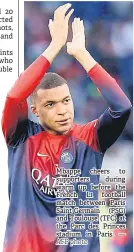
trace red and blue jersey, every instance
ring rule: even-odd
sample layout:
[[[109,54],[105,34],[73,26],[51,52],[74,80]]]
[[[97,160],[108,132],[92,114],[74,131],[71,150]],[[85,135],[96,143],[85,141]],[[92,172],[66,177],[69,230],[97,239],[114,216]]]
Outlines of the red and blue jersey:
[[[82,250],[85,252],[99,252],[99,237],[96,236],[96,230],[93,230],[93,237],[88,238],[88,245],[84,246],[56,245],[56,188],[56,167],[64,167],[64,169],[80,169],[81,173],[80,177],[90,177],[90,181],[87,185],[87,190],[91,192],[90,183],[98,184],[99,180],[99,175],[90,175],[90,170],[94,168],[101,169],[102,160],[106,149],[114,143],[121,133],[126,123],[130,113],[131,106],[130,102],[113,78],[98,64],[97,64],[87,73],[107,101],[109,107],[98,119],[83,125],[74,124],[68,133],[64,135],[53,135],[49,133],[39,124],[31,121],[28,117],[28,113],[27,98],[34,90],[50,66],[49,62],[41,55],[33,64],[22,73],[7,96],[3,113],[2,122],[2,127],[8,148],[9,186],[9,199],[10,199],[3,252],[78,252]],[[85,199],[85,193],[78,191],[78,183],[75,183],[75,189],[78,194],[78,198],[75,198],[76,206],[79,206],[79,199]],[[94,190],[93,195],[94,200],[98,200],[98,192]],[[84,231],[82,231],[82,238],[84,238]],[[69,220],[67,224],[69,230]]]

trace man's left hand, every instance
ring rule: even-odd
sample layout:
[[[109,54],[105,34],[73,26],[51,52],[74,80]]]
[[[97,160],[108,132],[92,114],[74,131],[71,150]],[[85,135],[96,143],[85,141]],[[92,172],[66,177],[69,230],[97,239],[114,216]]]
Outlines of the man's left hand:
[[[85,34],[84,29],[83,20],[80,20],[80,18],[74,18],[74,20],[72,24],[72,29],[73,35],[72,42],[68,42],[67,45],[67,53],[75,57],[77,57],[77,55],[78,53],[86,50],[85,45]]]

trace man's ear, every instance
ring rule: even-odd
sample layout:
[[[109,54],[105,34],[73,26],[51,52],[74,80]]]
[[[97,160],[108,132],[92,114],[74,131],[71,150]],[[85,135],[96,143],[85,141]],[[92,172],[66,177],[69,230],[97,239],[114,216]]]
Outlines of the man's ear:
[[[31,107],[31,110],[33,114],[35,114],[36,117],[39,117],[39,115],[35,105],[32,104],[30,107]]]

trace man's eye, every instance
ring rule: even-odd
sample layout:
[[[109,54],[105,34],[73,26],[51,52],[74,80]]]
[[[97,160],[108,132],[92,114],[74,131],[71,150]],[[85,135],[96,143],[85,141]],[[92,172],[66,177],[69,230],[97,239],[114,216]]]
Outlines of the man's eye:
[[[71,98],[68,98],[64,100],[65,103],[69,103],[70,99]]]
[[[45,106],[50,107],[52,107],[54,104],[53,103],[49,103]]]

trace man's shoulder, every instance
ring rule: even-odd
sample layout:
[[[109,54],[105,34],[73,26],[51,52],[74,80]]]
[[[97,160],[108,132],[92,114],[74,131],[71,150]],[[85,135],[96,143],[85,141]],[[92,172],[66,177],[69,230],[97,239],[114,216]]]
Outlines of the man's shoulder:
[[[95,129],[98,121],[98,119],[94,120],[85,124],[74,124],[72,128],[72,134],[80,134],[80,135],[84,133],[86,133],[90,131]]]
[[[71,135],[75,137],[82,142],[86,143],[88,145],[93,149],[96,151],[98,151],[98,147],[97,130],[97,126],[96,128],[98,120],[97,118],[96,120],[94,120],[85,124],[79,125],[81,124],[74,124],[71,131]]]

